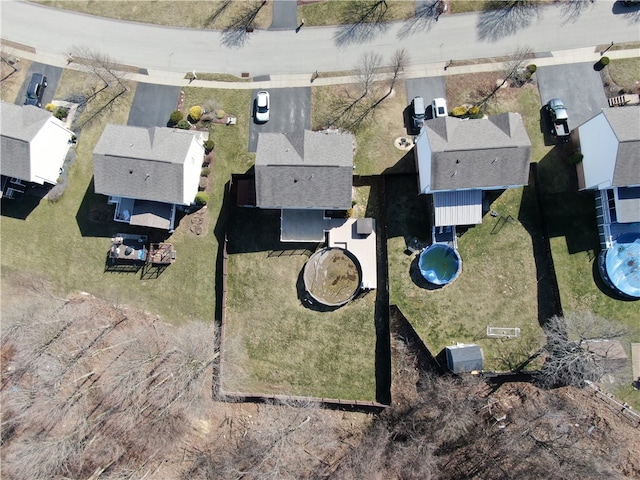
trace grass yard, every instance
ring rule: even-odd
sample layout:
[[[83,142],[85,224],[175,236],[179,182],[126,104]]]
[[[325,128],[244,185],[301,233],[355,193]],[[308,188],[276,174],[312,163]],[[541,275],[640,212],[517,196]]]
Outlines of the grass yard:
[[[303,395],[330,398],[375,400],[376,392],[375,359],[376,333],[374,323],[375,292],[369,293],[336,310],[330,311],[318,311],[304,306],[300,296],[304,289],[300,275],[311,251],[304,248],[316,248],[308,244],[280,244],[279,239],[280,212],[236,208],[229,232],[228,295],[224,344],[222,384],[224,390],[230,392]],[[294,255],[280,252],[287,249],[297,249]]]
[[[339,25],[355,23],[361,16],[358,14],[366,10],[363,8],[357,8],[358,3],[353,1],[337,0],[325,0],[327,1],[313,2],[298,7],[298,18],[304,18],[305,25],[312,26]],[[385,22],[409,19],[414,15],[415,9],[414,2],[403,0],[387,0],[387,8],[383,17]],[[367,5],[364,1],[360,5]],[[368,2],[372,4],[375,2]]]
[[[217,29],[222,30],[244,15],[250,10],[257,9],[261,2],[260,0],[244,1],[217,0],[199,1],[186,0],[174,1],[145,1],[133,0],[121,1],[117,0],[101,1],[70,1],[45,0],[36,2],[49,6],[104,17],[137,22],[144,18],[144,23],[181,27],[204,29]],[[255,28],[268,28],[272,21],[272,2],[268,2],[259,11],[253,22]]]
[[[0,99],[5,102],[12,103],[16,103],[18,94],[26,78],[31,62],[27,60],[22,59],[15,65],[16,69],[15,69],[3,60],[1,63],[1,67],[2,78],[6,79],[2,81],[0,91]],[[6,58],[11,55],[5,55],[3,51],[2,57]]]
[[[624,59],[614,59],[607,67],[608,72],[615,84],[628,92],[640,93],[640,58],[628,58]]]
[[[93,193],[92,151],[107,121],[103,119],[81,132],[76,150],[77,158],[70,168],[67,187],[62,197],[55,203],[43,199],[28,215],[25,220],[17,218],[26,207],[35,207],[25,202],[10,204],[3,202],[3,215],[0,219],[2,232],[2,265],[4,273],[19,272],[41,275],[59,286],[63,292],[83,290],[117,304],[125,304],[161,315],[165,320],[176,323],[192,319],[213,320],[215,308],[215,271],[218,243],[214,233],[222,203],[222,192],[231,172],[244,171],[252,164],[252,156],[247,153],[250,92],[219,91],[193,88],[186,88],[187,106],[216,100],[218,106],[239,117],[237,126],[213,125],[212,134],[216,144],[209,204],[204,211],[203,233],[198,236],[190,231],[190,217],[183,218],[176,230],[168,239],[177,249],[177,260],[156,279],[141,280],[140,274],[104,273],[106,255],[110,245],[109,238],[119,231],[132,231],[123,225],[111,221],[112,209],[106,204],[106,197]],[[64,70],[55,98],[63,98],[87,86],[88,77],[78,71]],[[135,85],[131,85],[126,104],[108,120],[113,123],[126,123],[129,106],[135,92]],[[97,212],[102,214],[100,220],[95,219]],[[164,235],[158,231],[153,231],[153,235]]]
[[[415,237],[426,245],[430,239],[429,217],[426,200],[416,195],[415,179],[409,175],[387,179],[389,236],[388,247],[391,303],[399,306],[435,356],[446,346],[457,342],[478,343],[484,349],[486,369],[506,370],[523,361],[541,342],[537,310],[536,271],[530,234],[518,220],[522,189],[507,190],[490,206],[505,217],[514,218],[500,227],[496,218],[486,216],[482,224],[469,229],[457,240],[463,263],[463,271],[459,278],[447,287],[433,290],[426,287],[417,268],[417,257],[406,253],[407,244]],[[507,327],[519,327],[522,332],[520,338],[507,340],[486,339],[486,326]]]
[[[403,172],[415,171],[412,153],[397,149],[394,145],[394,140],[399,137],[409,137],[403,122],[403,112],[407,105],[404,82],[399,82],[393,93],[379,105],[374,115],[356,134],[357,148],[354,161],[356,167],[354,173],[362,175],[371,175],[380,174],[386,171]],[[316,129],[325,127],[327,123],[326,119],[336,114],[332,109],[336,96],[355,92],[356,87],[352,85],[338,85],[325,87],[312,87],[311,128]]]

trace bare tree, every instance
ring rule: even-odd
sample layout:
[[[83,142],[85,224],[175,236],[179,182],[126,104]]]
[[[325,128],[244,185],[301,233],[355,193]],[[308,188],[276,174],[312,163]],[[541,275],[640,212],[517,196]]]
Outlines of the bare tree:
[[[493,100],[498,91],[509,82],[512,83],[517,82],[517,80],[525,71],[525,64],[532,56],[532,50],[528,47],[518,47],[504,64],[504,75],[501,83],[490,86],[481,86],[478,91],[479,94],[482,98],[475,104],[483,109],[492,100]]]
[[[403,48],[394,53],[389,66],[383,66],[382,57],[375,53],[368,53],[363,56],[359,65],[357,74],[359,81],[355,89],[344,89],[341,94],[333,98],[330,116],[326,122],[329,125],[335,125],[353,132],[358,130],[370,119],[374,117],[377,109],[392,93],[408,64],[408,54]]]
[[[126,74],[116,61],[109,56],[99,51],[86,46],[73,47],[71,54],[75,63],[82,65],[83,69],[93,77],[94,82],[87,85],[88,89],[70,100],[79,102],[81,115],[75,122],[78,128],[82,128],[103,117],[111,114],[121,108],[126,93],[130,90],[126,83]]]
[[[583,386],[585,380],[598,381],[605,373],[613,373],[619,368],[604,355],[590,346],[590,340],[611,340],[623,338],[628,334],[628,329],[621,324],[600,318],[589,312],[575,313],[569,317],[565,318],[555,316],[545,324],[544,329],[547,340],[545,349],[546,357],[542,368],[537,375],[537,380],[540,385],[546,387],[555,387],[568,385]]]

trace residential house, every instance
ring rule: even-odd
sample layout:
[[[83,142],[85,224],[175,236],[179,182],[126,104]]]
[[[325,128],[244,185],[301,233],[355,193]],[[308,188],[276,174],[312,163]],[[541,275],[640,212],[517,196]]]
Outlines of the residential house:
[[[173,231],[175,224],[176,208],[192,205],[197,193],[204,154],[203,141],[200,133],[195,133],[185,130],[160,127],[145,128],[110,124],[104,130],[93,152],[95,192],[109,197],[108,202],[116,206],[113,220],[134,225],[145,226]]]
[[[581,190],[587,189],[595,191],[598,224],[602,249],[609,248],[614,240],[622,234],[630,232],[640,232],[640,106],[627,106],[605,109],[572,131],[572,140],[578,145],[583,156],[582,162],[577,165],[578,185]]]
[[[531,144],[520,115],[516,113],[504,113],[481,119],[461,119],[448,116],[427,120],[415,141],[415,154],[419,185],[419,193],[432,195],[433,228],[482,223],[483,211],[483,191],[520,187],[528,183]]]
[[[604,282],[620,295],[635,299],[640,298],[640,208],[640,106],[635,105],[605,109],[572,131],[571,135],[574,145],[578,145],[583,156],[582,160],[577,166],[578,185],[581,190],[593,190],[595,194],[596,213],[601,249],[598,261],[599,271]]]
[[[354,139],[351,134],[334,132],[315,132],[307,130],[302,132],[284,133],[260,133],[258,140],[255,165],[256,206],[265,209],[281,209],[281,241],[298,242],[317,242],[324,240],[324,232],[331,228],[331,211],[347,211],[352,205],[352,184]]]
[[[2,178],[2,196],[11,198],[15,192],[23,192],[28,183],[42,185],[46,183],[55,185],[59,177],[74,135],[61,121],[53,116],[49,111],[30,105],[18,105],[2,102],[1,109],[0,134],[1,138],[0,149],[1,154],[0,171]]]

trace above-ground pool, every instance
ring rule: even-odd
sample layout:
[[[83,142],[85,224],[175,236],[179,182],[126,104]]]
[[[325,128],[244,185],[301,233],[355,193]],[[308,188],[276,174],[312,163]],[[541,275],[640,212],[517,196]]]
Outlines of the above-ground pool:
[[[436,285],[445,285],[450,283],[456,279],[461,271],[462,263],[460,256],[456,250],[446,244],[440,243],[435,243],[422,251],[419,258],[419,268],[422,276],[429,282]]]
[[[640,232],[624,234],[618,237],[611,247],[601,252],[599,259],[599,270],[602,277],[605,282],[618,293],[624,296],[637,299],[640,298]]]
[[[314,253],[304,266],[303,277],[305,288],[309,295],[318,302],[325,305],[335,307],[343,305],[350,301],[359,291],[362,279],[361,269],[358,261],[352,253],[340,248],[326,248]]]

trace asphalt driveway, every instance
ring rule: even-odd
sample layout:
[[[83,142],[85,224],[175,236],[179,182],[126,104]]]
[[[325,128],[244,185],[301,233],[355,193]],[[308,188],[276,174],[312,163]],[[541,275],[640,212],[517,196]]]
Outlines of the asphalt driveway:
[[[310,128],[311,87],[301,87],[297,88],[290,88],[270,89],[270,120],[262,125],[255,122],[254,117],[255,108],[254,107],[256,97],[258,90],[252,91],[252,101],[248,108],[251,108],[251,116],[248,152],[255,152],[257,147],[258,134],[262,132],[275,132],[288,133],[296,131],[302,131]]]
[[[593,63],[580,63],[540,67],[536,72],[538,86],[542,104],[545,105],[551,98],[558,98],[562,100],[569,114],[569,130],[574,129],[600,112],[602,108],[607,108],[608,104],[599,72],[595,71]]]
[[[27,75],[16,100],[16,103],[20,105],[24,104],[26,90],[31,80],[32,73],[40,73],[46,76],[48,85],[45,89],[42,102],[42,107],[51,102],[54,98],[55,91],[62,72],[62,68],[38,63],[35,62],[30,65]]]
[[[430,77],[428,78],[422,78],[408,79],[405,81],[406,89],[406,96],[408,104],[403,113],[403,121],[408,134],[415,134],[420,133],[413,130],[412,114],[413,116],[412,105],[412,99],[417,96],[421,96],[424,100],[425,104],[425,115],[427,119],[434,118],[431,106],[433,98],[446,98],[446,93],[444,77]]]
[[[180,87],[142,83],[138,83],[130,111],[129,117],[126,125],[144,127],[148,128],[156,126],[161,127],[166,127],[171,113],[176,109]]]

